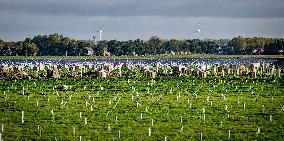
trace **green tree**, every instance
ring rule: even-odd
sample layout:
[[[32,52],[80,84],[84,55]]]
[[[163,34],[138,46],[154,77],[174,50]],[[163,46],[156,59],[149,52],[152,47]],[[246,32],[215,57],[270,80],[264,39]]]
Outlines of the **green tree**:
[[[22,53],[23,51],[24,55],[29,56],[35,56],[37,53],[39,49],[37,47],[35,43],[34,44],[30,38],[26,38],[24,42],[22,44]]]
[[[77,52],[77,53],[80,57],[83,53],[84,49],[89,48],[89,47],[92,48],[93,46],[92,42],[90,41],[78,41],[77,50],[76,48]]]
[[[18,55],[18,51],[19,47],[18,49],[17,46],[15,42],[11,41],[12,42],[4,42],[4,44],[1,50],[1,55]]]
[[[149,54],[151,54],[155,55],[159,53],[161,53],[160,50],[162,47],[164,41],[160,38],[156,36],[152,36],[148,41],[147,44],[148,44],[146,49],[146,53]]]
[[[108,51],[112,54],[118,56],[122,55],[121,46],[121,42],[116,40],[112,40],[108,42]]]
[[[4,45],[4,41],[0,38],[0,51],[2,49]]]
[[[141,55],[145,55],[146,51],[146,46],[147,46],[144,41],[140,39],[136,39],[134,42],[135,46],[134,50],[136,54]]]
[[[229,47],[230,45],[233,49],[233,53],[236,54],[242,54],[246,53],[244,52],[247,48],[247,43],[246,43],[244,38],[241,36],[239,36],[234,38],[230,41],[232,42],[229,42]]]
[[[94,50],[94,54],[99,55],[97,56],[102,56],[104,51],[104,50],[108,48],[108,41],[104,40],[100,41],[99,41],[95,47]]]

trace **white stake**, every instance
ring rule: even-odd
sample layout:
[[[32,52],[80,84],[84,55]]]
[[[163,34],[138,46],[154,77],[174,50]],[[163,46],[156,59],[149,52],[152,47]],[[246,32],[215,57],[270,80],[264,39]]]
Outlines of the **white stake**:
[[[90,106],[90,110],[93,111],[93,108],[91,104]]]
[[[16,107],[17,101],[14,101],[14,105],[13,105],[15,109]]]
[[[222,92],[222,99],[225,100],[226,100],[226,98],[224,94]]]
[[[82,118],[82,112],[80,112],[80,118]]]
[[[269,120],[270,118],[270,123],[272,120],[272,116],[271,114]]]
[[[53,121],[54,119],[54,112],[52,108],[51,113]]]
[[[39,103],[38,100],[36,105],[38,106],[36,107],[39,107]]]
[[[183,126],[181,126],[180,132],[183,132]]]
[[[131,94],[131,99],[134,100],[134,96],[132,95]]]
[[[75,135],[75,127],[73,127],[73,135]]]
[[[118,131],[118,138],[122,137],[121,136],[120,131]]]
[[[243,107],[244,110],[246,108],[246,104],[244,102]]]
[[[84,122],[86,126],[87,124],[87,118],[85,116]]]
[[[121,98],[122,97],[120,97],[113,108],[113,109],[116,108],[116,107],[119,102]]]
[[[210,106],[214,105],[213,104],[213,102],[212,101],[208,101],[210,102]]]
[[[151,126],[153,126],[154,122],[153,118],[151,121]]]
[[[227,111],[228,110],[228,106],[226,104],[225,106],[225,110]]]
[[[110,125],[109,123],[108,125],[108,131],[110,131],[111,130]]]
[[[183,121],[183,117],[181,115],[180,120],[181,124]]]
[[[258,127],[257,132],[257,134],[260,134],[261,130],[260,132],[260,127]]]
[[[6,101],[6,95],[5,90],[3,93],[4,97],[4,101]]]
[[[140,114],[140,119],[144,118],[143,117],[143,114],[141,112]]]
[[[148,128],[148,136],[151,136],[151,128]]]
[[[265,108],[263,104],[262,106],[262,112],[264,115],[265,112]]]
[[[117,123],[118,120],[118,116],[117,115],[115,119]]]
[[[231,137],[231,133],[229,129],[228,131],[228,137],[230,138]]]
[[[210,100],[210,96],[207,96],[206,101],[209,102]]]
[[[167,141],[167,137],[165,137],[164,141]]]
[[[190,110],[192,107],[192,103],[190,103],[189,106]]]
[[[176,95],[176,100],[179,100],[179,95]]]
[[[0,133],[0,141],[2,141],[2,133]]]
[[[1,128],[1,132],[0,133],[3,133],[4,131],[4,124],[2,124]]]
[[[200,133],[200,140],[202,140],[202,133]]]
[[[24,122],[24,111],[22,111],[22,125]]]
[[[79,136],[79,141],[82,141],[82,136]]]
[[[223,121],[221,121],[221,125],[220,125],[222,129],[223,127]]]

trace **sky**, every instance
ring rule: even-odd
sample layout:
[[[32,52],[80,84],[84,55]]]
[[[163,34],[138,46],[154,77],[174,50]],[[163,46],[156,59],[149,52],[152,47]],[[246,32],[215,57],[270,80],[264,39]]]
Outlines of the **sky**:
[[[237,36],[252,37],[256,36],[278,38],[284,38],[284,0],[0,0],[0,38],[6,41],[16,41],[23,40],[28,37],[31,38],[37,35],[48,35],[54,33],[59,33],[65,36],[80,40],[86,40],[90,39],[94,36],[99,37],[97,30],[103,30],[102,38],[106,40],[129,40],[140,39],[147,40],[152,36],[157,36],[164,39],[190,39],[194,38],[209,39],[230,39]],[[201,33],[195,33],[199,24]]]

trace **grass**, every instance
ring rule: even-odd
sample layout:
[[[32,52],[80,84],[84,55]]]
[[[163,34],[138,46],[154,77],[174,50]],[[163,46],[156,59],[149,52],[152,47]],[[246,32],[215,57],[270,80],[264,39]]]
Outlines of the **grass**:
[[[164,140],[165,136],[169,140],[198,140],[201,132],[203,140],[284,140],[284,112],[280,111],[283,105],[284,97],[283,93],[284,89],[284,79],[264,78],[253,79],[244,77],[210,77],[205,79],[189,77],[161,77],[153,79],[147,78],[139,78],[117,77],[101,79],[86,78],[71,78],[59,80],[51,79],[47,79],[34,81],[28,80],[0,80],[1,87],[0,108],[0,125],[4,123],[4,131],[3,136],[4,140],[56,140],[78,140],[80,135],[83,140],[118,140],[118,130],[121,134],[121,140]],[[24,124],[21,123],[21,111],[24,111]],[[62,90],[63,85],[69,86],[67,91]],[[212,101],[212,107],[206,100],[209,95],[209,101]],[[227,137],[229,129],[231,133],[231,138]],[[148,136],[148,131],[151,127],[151,136]],[[262,104],[265,108],[265,113],[262,112]],[[203,107],[205,110],[205,121],[203,115]],[[86,117],[87,119],[87,125],[83,124]],[[272,115],[272,121],[269,121],[269,115]],[[260,128],[260,134],[257,134],[257,128]],[[152,118],[154,122],[153,127],[151,124]],[[50,113],[53,109],[54,116]],[[108,131],[108,123],[111,127]],[[75,134],[73,134],[73,128],[75,128]],[[80,112],[82,112],[82,116],[80,119]],[[137,108],[137,101],[140,105]],[[245,102],[246,108],[243,108]],[[223,127],[220,126],[223,121]]]
[[[267,59],[269,58],[274,59],[272,58],[279,59],[283,59],[284,57],[284,55],[188,55],[184,56],[176,55],[160,55],[162,56],[155,55],[151,55],[149,56],[0,56],[1,59],[115,59],[113,58],[118,59],[174,59],[191,58],[195,59],[202,58],[207,59],[230,58],[263,58]]]

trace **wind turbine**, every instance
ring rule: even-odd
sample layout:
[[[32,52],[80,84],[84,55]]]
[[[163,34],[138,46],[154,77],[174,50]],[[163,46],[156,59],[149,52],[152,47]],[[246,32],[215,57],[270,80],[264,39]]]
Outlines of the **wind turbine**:
[[[96,36],[94,34],[93,38],[95,43],[96,43]]]
[[[197,34],[198,34],[202,36],[203,38],[204,36],[205,35],[201,32],[200,25],[200,21],[196,27],[198,28],[192,33]]]
[[[103,40],[102,39],[102,35],[103,31],[101,30],[97,30],[99,31],[95,31],[99,33],[99,41]]]
[[[200,27],[200,21],[197,26],[197,30],[193,33],[200,33],[201,32]]]
[[[99,41],[103,40],[102,39],[102,33],[103,33],[102,29],[105,24],[105,21],[104,23],[100,25],[99,30],[95,32],[99,33]]]

